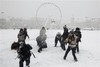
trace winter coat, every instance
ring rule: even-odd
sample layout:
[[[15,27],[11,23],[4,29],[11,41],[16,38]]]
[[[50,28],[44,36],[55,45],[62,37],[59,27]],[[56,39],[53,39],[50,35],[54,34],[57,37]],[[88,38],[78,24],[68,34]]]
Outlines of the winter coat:
[[[69,46],[72,48],[76,47],[77,43],[77,39],[78,37],[74,34],[70,36],[70,33],[68,37],[64,42],[65,42],[69,43],[68,47]]]
[[[27,31],[24,31],[25,40],[27,36],[29,39],[29,34],[28,36]]]
[[[56,38],[59,39],[61,38],[61,33],[58,32],[56,35]]]
[[[78,36],[78,41],[81,41],[82,35],[80,31],[81,30],[75,30],[75,35]]]
[[[17,37],[18,37],[18,41],[25,41],[25,37],[24,33],[20,32]]]
[[[41,43],[46,41],[47,37],[47,35],[45,34],[43,35],[39,35],[36,39],[37,42]]]
[[[40,31],[40,35],[45,35],[46,31],[45,29],[41,29]]]
[[[62,36],[61,37],[61,41],[64,41],[68,36],[68,28],[64,28],[64,31]]]
[[[40,42],[44,42],[47,38],[47,35],[45,34],[46,32],[45,28],[43,26],[41,30],[40,29],[40,33],[39,36],[35,39]]]
[[[38,46],[43,46],[44,44],[45,42],[46,44],[47,35],[45,34],[46,32],[45,27],[42,27],[41,31],[40,29],[40,34],[39,35],[36,39],[36,40],[38,44]]]
[[[17,50],[19,58],[26,58],[31,56],[30,50],[33,48],[28,44],[26,44],[21,47],[19,45],[19,49]]]

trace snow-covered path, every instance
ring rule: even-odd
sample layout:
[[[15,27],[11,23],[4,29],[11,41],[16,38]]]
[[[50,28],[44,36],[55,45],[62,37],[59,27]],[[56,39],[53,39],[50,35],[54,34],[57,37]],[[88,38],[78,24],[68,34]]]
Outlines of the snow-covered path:
[[[31,62],[30,66],[33,67],[99,67],[100,65],[100,40],[99,42],[100,38],[100,31],[82,31],[82,42],[80,44],[80,53],[76,53],[77,59],[78,57],[78,62],[74,62],[73,57],[71,53],[71,51],[68,55],[66,59],[67,60],[63,60],[63,57],[65,53],[65,51],[64,51],[60,48],[60,44],[58,42],[58,47],[54,47],[54,38],[57,32],[61,32],[62,34],[63,30],[47,30],[47,33],[46,33],[48,37],[47,40],[48,48],[43,50],[41,53],[38,53],[37,51],[38,49],[35,39],[39,34],[39,30],[28,30],[28,33],[30,37],[30,39],[27,39],[26,42],[27,43],[31,44],[33,48],[32,52],[36,55],[36,57],[35,59],[32,55],[31,58]],[[15,59],[17,55],[16,51],[11,51],[10,48],[11,44],[15,41],[17,41],[17,35],[19,30],[12,30],[8,29],[10,30],[0,30],[0,67],[18,67],[19,60],[17,59]],[[67,46],[66,47],[67,49]]]

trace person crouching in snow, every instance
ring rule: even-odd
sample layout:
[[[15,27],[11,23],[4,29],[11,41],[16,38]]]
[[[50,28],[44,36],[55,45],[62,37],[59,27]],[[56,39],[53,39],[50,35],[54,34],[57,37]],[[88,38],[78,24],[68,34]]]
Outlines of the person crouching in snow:
[[[75,50],[76,52],[77,39],[78,38],[74,33],[74,31],[70,31],[70,32],[67,39],[66,38],[65,42],[69,43],[68,47],[63,58],[65,60],[66,60],[67,54],[68,54],[70,50],[72,50],[72,54],[74,58],[75,61],[78,61],[75,54],[76,53]]]
[[[62,33],[58,32],[55,37],[55,47],[57,46],[58,40],[61,45],[61,34]]]
[[[43,28],[40,30],[40,35],[36,38],[37,44],[39,47],[38,52],[40,53],[41,52],[43,48],[47,48],[47,42],[46,44],[47,35],[45,34],[46,32],[45,27],[41,27]]]

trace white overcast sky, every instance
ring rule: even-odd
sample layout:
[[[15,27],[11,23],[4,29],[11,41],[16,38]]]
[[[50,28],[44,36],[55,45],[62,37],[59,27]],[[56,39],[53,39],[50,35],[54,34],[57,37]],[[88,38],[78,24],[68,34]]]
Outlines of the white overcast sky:
[[[36,13],[36,11],[41,4],[45,2],[49,2],[53,3],[58,6],[61,10],[62,14],[62,18],[65,19],[69,17],[82,18],[87,17],[100,18],[100,0],[0,0],[0,13],[3,12],[4,12],[2,16],[2,14],[0,14],[0,17],[4,16],[5,17],[10,17],[21,18],[19,17],[26,18],[30,18],[35,17]],[[46,4],[46,5],[43,6],[39,9],[38,14],[39,17],[45,16],[49,17],[48,16],[52,17],[54,16],[58,18],[60,18],[60,14],[58,9],[55,6]]]

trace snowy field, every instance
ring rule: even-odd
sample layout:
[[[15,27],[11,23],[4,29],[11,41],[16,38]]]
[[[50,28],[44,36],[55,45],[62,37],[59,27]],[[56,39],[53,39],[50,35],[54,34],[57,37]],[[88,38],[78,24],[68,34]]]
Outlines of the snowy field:
[[[28,33],[30,37],[30,39],[27,38],[26,41],[26,43],[32,44],[31,45],[33,48],[32,52],[36,55],[36,57],[35,59],[32,55],[31,58],[31,60],[30,67],[100,67],[100,31],[82,31],[82,42],[80,44],[80,53],[76,53],[77,59],[78,57],[78,62],[75,62],[71,53],[71,50],[66,59],[67,60],[63,60],[63,57],[65,53],[65,51],[64,51],[60,48],[60,44],[58,42],[58,47],[54,47],[54,38],[57,32],[59,32],[63,33],[63,30],[47,30],[46,35],[47,33],[47,40],[48,48],[43,50],[41,53],[38,53],[37,51],[38,49],[37,44],[35,40],[36,38],[39,34],[39,30],[29,30],[28,28]],[[20,67],[18,66],[19,62],[19,59],[15,59],[17,55],[16,51],[11,51],[10,47],[13,42],[16,41],[17,41],[17,35],[19,31],[20,30],[14,30],[8,29],[10,30],[0,30],[0,67]],[[67,49],[67,46],[66,47]]]

